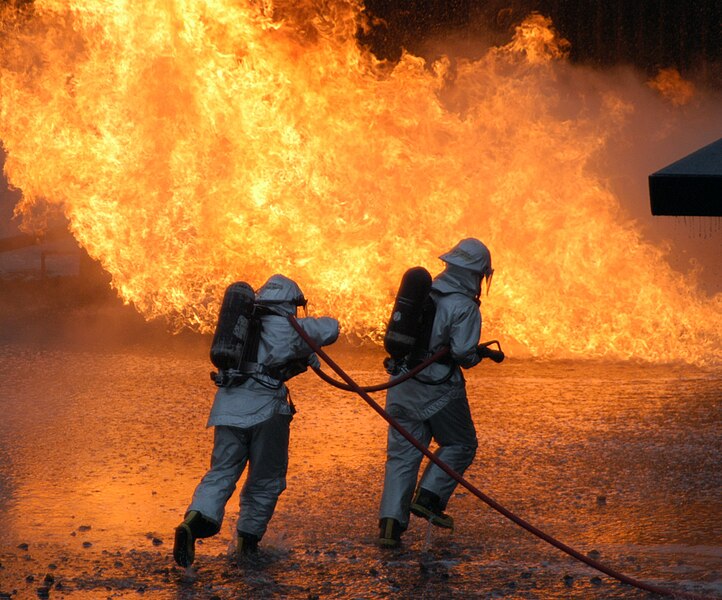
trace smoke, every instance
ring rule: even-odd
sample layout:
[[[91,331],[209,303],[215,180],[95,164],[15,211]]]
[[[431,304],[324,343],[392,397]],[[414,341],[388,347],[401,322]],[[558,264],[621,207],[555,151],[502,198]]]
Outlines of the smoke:
[[[17,225],[12,222],[14,208],[19,200],[20,196],[19,192],[10,190],[4,173],[5,153],[1,143],[0,145],[0,237],[8,236],[19,232]]]
[[[675,96],[665,97],[641,79],[638,72],[617,70],[605,74],[610,84],[619,87],[624,97],[629,99],[636,109],[625,127],[611,136],[609,142],[594,164],[599,173],[606,177],[621,206],[637,223],[643,235],[653,243],[666,249],[666,257],[670,265],[680,273],[696,277],[701,290],[711,296],[722,292],[722,264],[719,258],[722,252],[722,230],[719,217],[674,217],[652,216],[649,202],[648,175],[722,137],[722,93],[693,85],[693,96],[682,105],[676,103]]]
[[[717,86],[709,87],[707,78],[684,78],[675,67],[659,69],[656,77],[649,77],[644,69],[627,64],[598,67],[568,61],[557,65],[553,91],[555,116],[559,121],[584,119],[608,124],[610,110],[618,111],[617,126],[605,129],[603,143],[586,164],[592,174],[612,192],[619,205],[620,219],[630,221],[645,239],[662,250],[668,263],[679,273],[696,281],[701,291],[711,297],[722,292],[722,219],[711,217],[661,217],[651,215],[648,182],[650,174],[718,139],[722,134],[722,90]],[[473,102],[465,91],[454,85],[453,76],[461,66],[480,60],[493,46],[508,43],[510,35],[476,22],[464,28],[431,36],[419,43],[418,49],[429,65],[443,58],[450,60],[450,85],[442,94],[450,111],[462,111]],[[574,49],[570,41],[562,40],[561,47],[568,53]],[[508,13],[501,11],[500,18],[508,19]]]

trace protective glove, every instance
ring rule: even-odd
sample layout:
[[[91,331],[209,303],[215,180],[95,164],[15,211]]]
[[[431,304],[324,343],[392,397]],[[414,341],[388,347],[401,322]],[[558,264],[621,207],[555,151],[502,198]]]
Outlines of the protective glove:
[[[320,361],[315,353],[313,353],[308,356],[307,362],[308,366],[309,366],[314,369],[317,369],[321,367],[321,365]]]
[[[390,357],[386,357],[383,362],[384,368],[388,374],[393,375],[397,375],[400,370],[399,365],[396,360]]]
[[[496,350],[489,348],[486,344],[481,344],[476,348],[477,355],[481,358],[488,358],[497,363],[500,363],[504,360],[505,356],[502,349]]]

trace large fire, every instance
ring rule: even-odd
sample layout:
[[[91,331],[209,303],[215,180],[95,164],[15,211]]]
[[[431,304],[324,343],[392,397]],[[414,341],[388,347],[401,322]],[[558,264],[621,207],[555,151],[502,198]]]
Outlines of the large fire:
[[[28,229],[41,226],[42,207],[56,207],[66,215],[73,235],[111,274],[114,288],[148,318],[166,316],[174,326],[209,331],[213,326],[224,287],[238,278],[257,286],[276,271],[297,279],[317,312],[338,316],[345,330],[373,337],[382,329],[403,270],[418,263],[438,273],[438,255],[463,237],[476,236],[489,244],[497,271],[491,293],[484,301],[485,334],[513,344],[517,355],[684,360],[706,365],[722,365],[722,298],[709,300],[665,262],[664,252],[644,241],[603,179],[589,167],[590,160],[634,113],[634,105],[609,89],[570,110],[558,85],[574,71],[548,19],[530,15],[507,46],[492,48],[479,60],[427,62],[407,53],[393,66],[379,61],[355,40],[363,21],[360,0],[307,3],[265,0],[116,0],[37,0],[31,4],[5,6],[0,17],[0,138],[7,152],[6,174],[23,195],[17,210]]]

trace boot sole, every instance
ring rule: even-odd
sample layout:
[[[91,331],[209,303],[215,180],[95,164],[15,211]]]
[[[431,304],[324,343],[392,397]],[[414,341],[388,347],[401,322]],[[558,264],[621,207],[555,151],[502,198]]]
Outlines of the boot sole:
[[[423,506],[418,504],[411,504],[410,509],[411,513],[417,516],[425,519],[435,526],[453,531],[454,529],[454,523],[452,518],[448,516],[440,516]]]
[[[175,529],[175,534],[173,555],[177,564],[186,568],[192,565],[194,561],[194,539],[189,526],[185,523],[183,523]]]

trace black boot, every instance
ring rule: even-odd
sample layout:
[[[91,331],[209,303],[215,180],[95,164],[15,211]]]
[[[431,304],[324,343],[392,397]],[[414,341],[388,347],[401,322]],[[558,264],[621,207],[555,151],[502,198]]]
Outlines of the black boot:
[[[238,539],[236,551],[236,555],[239,560],[246,556],[258,554],[258,544],[260,539],[257,535],[244,532],[238,530]]]
[[[422,488],[418,488],[410,506],[410,511],[415,515],[425,519],[435,526],[447,529],[454,530],[454,522],[453,518],[442,511],[440,499],[438,495]]]
[[[379,543],[382,547],[389,548],[396,548],[400,546],[401,540],[401,534],[403,530],[398,520],[386,517],[380,519],[379,526],[380,528]]]
[[[195,555],[195,540],[199,538],[205,538],[216,534],[219,530],[220,526],[207,519],[200,513],[196,511],[190,511],[186,516],[185,520],[175,529],[175,534],[173,554],[175,560],[180,566],[188,568],[194,561]]]

